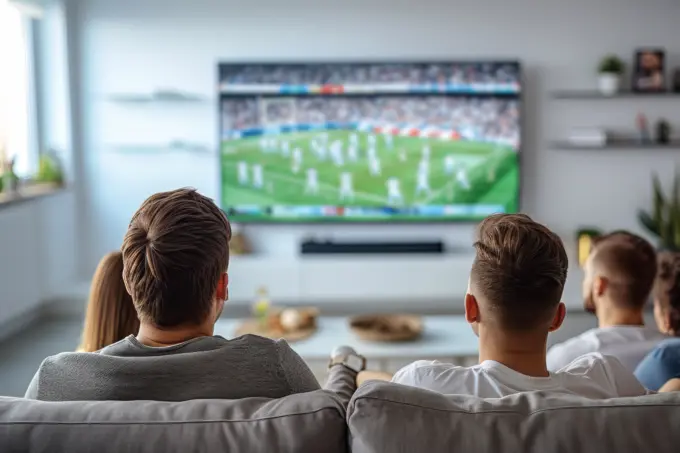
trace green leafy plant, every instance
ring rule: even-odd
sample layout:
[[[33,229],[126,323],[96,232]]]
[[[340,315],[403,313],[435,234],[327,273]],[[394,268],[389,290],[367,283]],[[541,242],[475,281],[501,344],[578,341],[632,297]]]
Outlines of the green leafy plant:
[[[642,225],[651,233],[659,239],[659,246],[664,249],[680,251],[680,178],[677,171],[674,176],[672,190],[670,194],[666,195],[663,191],[657,173],[653,177],[653,204],[651,213],[646,211],[640,210],[638,214],[638,218]]]
[[[39,161],[39,168],[35,178],[37,182],[58,184],[59,185],[63,184],[63,174],[59,160],[56,154],[52,152],[46,152],[41,155]]]
[[[604,57],[601,61],[599,65],[598,70],[600,74],[614,74],[621,75],[625,69],[625,65],[621,59],[617,55],[611,54]]]

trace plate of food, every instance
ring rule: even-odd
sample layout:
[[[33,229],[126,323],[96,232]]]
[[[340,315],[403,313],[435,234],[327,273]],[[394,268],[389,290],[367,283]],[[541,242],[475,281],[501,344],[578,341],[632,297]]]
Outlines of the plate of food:
[[[363,315],[350,318],[350,328],[359,338],[366,341],[385,342],[400,342],[413,341],[419,338],[423,331],[423,325],[422,318],[416,315],[400,314],[377,314],[375,315]]]

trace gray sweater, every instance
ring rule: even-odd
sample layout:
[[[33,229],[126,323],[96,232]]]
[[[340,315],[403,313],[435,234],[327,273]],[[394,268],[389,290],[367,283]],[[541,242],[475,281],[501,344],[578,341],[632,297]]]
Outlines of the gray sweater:
[[[62,353],[45,359],[30,384],[25,397],[48,401],[100,400],[138,400],[181,401],[193,399],[236,399],[248,397],[278,398],[291,394],[318,390],[320,386],[309,368],[284,340],[272,340],[253,335],[246,335],[230,340],[217,336],[196,338],[183,343],[166,347],[150,347],[142,345],[132,335],[95,353]]]

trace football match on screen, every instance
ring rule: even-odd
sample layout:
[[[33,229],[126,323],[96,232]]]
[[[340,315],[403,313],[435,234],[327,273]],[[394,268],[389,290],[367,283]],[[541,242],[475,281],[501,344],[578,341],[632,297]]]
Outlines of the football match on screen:
[[[515,63],[449,63],[427,64],[220,65],[221,152],[221,205],[234,221],[283,222],[331,221],[335,222],[476,220],[495,212],[517,212],[519,193],[520,105],[519,65]]]

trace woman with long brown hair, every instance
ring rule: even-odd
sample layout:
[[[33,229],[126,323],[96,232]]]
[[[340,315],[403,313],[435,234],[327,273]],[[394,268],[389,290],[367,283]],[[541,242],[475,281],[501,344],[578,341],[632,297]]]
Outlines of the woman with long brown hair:
[[[123,270],[122,252],[117,251],[108,254],[101,259],[93,278],[87,308],[79,352],[93,352],[118,341],[132,334],[136,334],[139,328],[139,321],[132,300],[125,287],[122,276]]]

